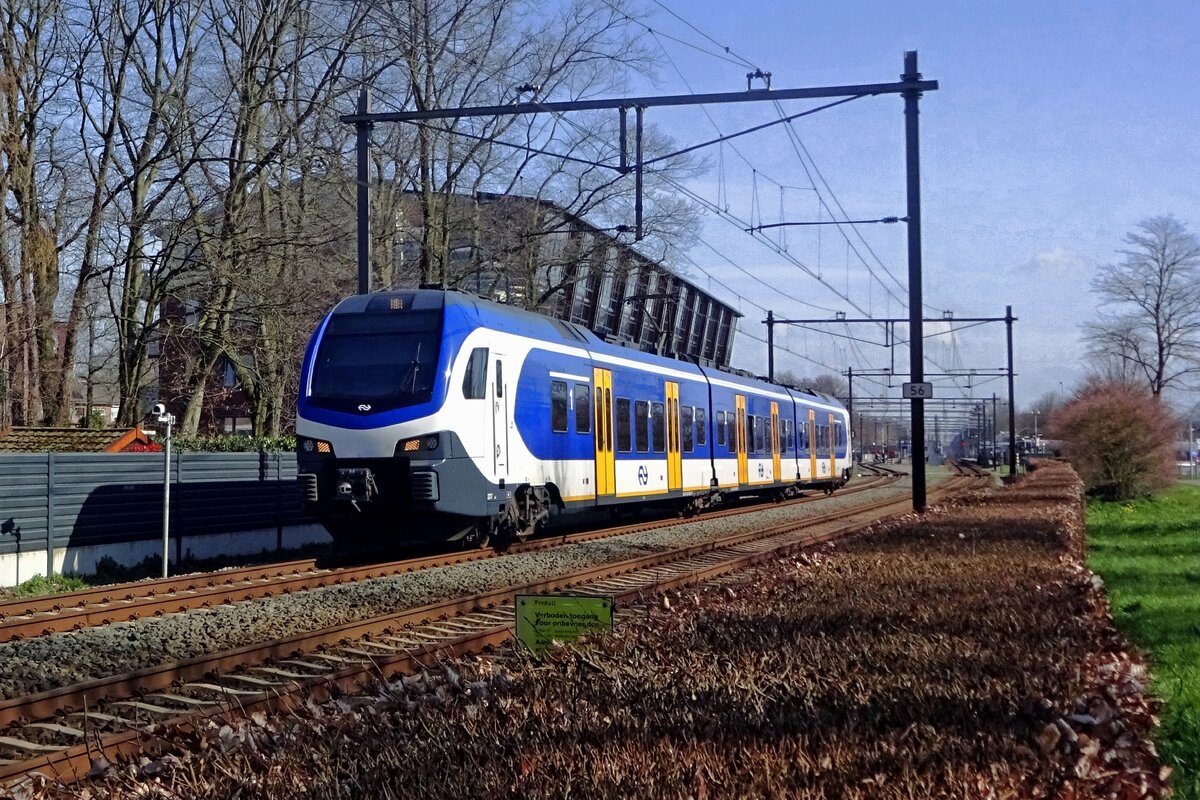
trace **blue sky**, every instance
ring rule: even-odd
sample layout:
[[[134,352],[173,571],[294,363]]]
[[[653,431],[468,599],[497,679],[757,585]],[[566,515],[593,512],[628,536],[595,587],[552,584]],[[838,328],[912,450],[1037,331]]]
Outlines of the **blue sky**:
[[[1145,217],[1170,213],[1200,235],[1200,2],[789,3],[766,0],[751,5],[705,0],[642,0],[656,34],[641,34],[661,46],[664,59],[657,85],[631,85],[631,93],[655,94],[745,90],[747,68],[670,40],[669,36],[719,54],[723,48],[772,74],[774,88],[897,81],[905,49],[919,51],[921,73],[941,86],[921,101],[924,280],[926,306],[965,316],[1003,316],[1006,304],[1014,308],[1018,407],[1028,406],[1042,394],[1073,387],[1085,374],[1078,327],[1096,311],[1089,284],[1097,266],[1114,260],[1123,236]],[[728,205],[731,216],[760,223],[815,219],[837,200],[853,219],[905,214],[902,100],[894,95],[863,99],[798,121],[793,128],[832,190],[816,192],[783,128],[737,140],[740,155],[727,148],[708,150],[710,169],[687,185],[701,197]],[[763,337],[762,306],[793,317],[827,317],[835,309],[859,315],[830,285],[876,316],[907,316],[906,308],[887,295],[882,265],[906,283],[904,225],[864,225],[858,229],[881,265],[851,231],[861,262],[833,227],[784,229],[788,254],[822,277],[824,284],[714,214],[707,214],[701,239],[681,265],[695,281],[742,308],[745,334]],[[685,145],[775,119],[779,112],[767,103],[696,109],[652,109],[646,117]],[[776,365],[807,376],[851,363],[857,372],[890,365],[886,349],[793,330],[782,341],[819,364],[783,352]],[[1004,325],[989,325],[930,341],[926,353],[944,368],[989,370],[1004,364]],[[765,346],[739,334],[734,365],[765,372]],[[760,284],[726,263],[725,256],[763,280]],[[799,101],[784,103],[785,114],[804,109]],[[883,282],[871,280],[862,261],[871,264]],[[982,388],[1004,395],[1003,380]],[[896,353],[897,365],[907,365],[907,353]]]

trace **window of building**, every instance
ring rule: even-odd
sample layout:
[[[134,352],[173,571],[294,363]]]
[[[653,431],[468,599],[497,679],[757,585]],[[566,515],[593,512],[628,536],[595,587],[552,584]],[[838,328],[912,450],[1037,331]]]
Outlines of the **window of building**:
[[[652,403],[651,410],[651,416],[653,436],[653,444],[654,452],[660,453],[665,451],[665,421],[664,404],[661,402]]]
[[[551,381],[551,424],[553,432],[567,432],[568,426],[567,384],[562,381]]]
[[[488,348],[474,348],[469,358],[462,385],[463,398],[468,399],[484,399],[486,395]]]
[[[695,410],[696,436],[696,446],[701,447],[706,446],[707,436],[706,410],[697,406]]]
[[[575,432],[584,434],[589,433],[591,429],[590,386],[582,383],[574,385]]]
[[[680,426],[682,437],[682,451],[691,453],[694,449],[694,411],[692,407],[685,406],[680,408]]]
[[[631,426],[630,399],[616,398],[616,431],[617,451],[622,452],[631,452]]]
[[[649,402],[640,400],[634,402],[634,421],[635,439],[636,451],[642,453],[649,452]]]
[[[224,417],[222,421],[222,429],[224,433],[237,434],[252,435],[253,431],[252,419],[248,416],[242,417]]]

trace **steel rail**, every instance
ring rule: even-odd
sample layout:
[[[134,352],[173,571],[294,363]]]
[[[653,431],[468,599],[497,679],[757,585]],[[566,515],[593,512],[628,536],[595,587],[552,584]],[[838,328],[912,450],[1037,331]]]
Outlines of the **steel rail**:
[[[354,567],[321,568],[311,559],[272,565],[131,583],[39,598],[21,599],[0,604],[0,642],[172,613],[178,613],[215,606],[482,560],[511,554],[532,552],[569,543],[578,543],[683,524],[692,520],[672,518],[644,521],[587,532],[550,535],[499,550],[466,550]],[[762,506],[715,510],[704,515],[705,519],[751,513]],[[842,496],[877,487],[878,482],[866,481],[843,492]],[[812,502],[823,498],[818,494],[787,500],[785,504]]]
[[[48,752],[50,745],[34,745],[35,750],[46,750],[30,760],[0,763],[0,780],[7,781],[40,769],[60,780],[75,781],[84,775],[101,751],[109,760],[173,746],[155,736],[155,730],[192,731],[201,720],[232,714],[248,714],[260,708],[290,708],[302,695],[321,699],[331,692],[358,690],[389,675],[405,674],[443,659],[500,645],[512,638],[512,597],[518,593],[535,594],[571,586],[580,591],[612,596],[618,604],[645,599],[646,595],[706,580],[779,555],[853,533],[879,521],[874,512],[907,504],[907,498],[897,498],[828,514],[822,518],[794,521],[755,532],[732,535],[717,541],[615,563],[553,579],[452,600],[297,637],[258,648],[243,648],[213,657],[212,663],[245,665],[246,656],[302,650],[335,665],[318,676],[259,666],[274,682],[231,673],[225,679],[251,681],[256,691],[229,689],[203,683],[201,687],[219,696],[211,701],[186,700],[201,706],[186,713],[141,702],[123,703],[164,716],[152,727],[122,719],[127,729]],[[168,685],[196,671],[199,658],[163,667],[176,673]],[[357,640],[358,644],[341,648],[344,655],[317,654],[314,648]],[[162,667],[118,677],[110,687],[135,674],[162,675]],[[956,491],[953,480],[935,492],[943,497]],[[408,626],[407,639],[389,635],[401,626]],[[437,635],[422,634],[414,625],[430,625]],[[844,523],[824,531],[810,530],[835,522]],[[69,730],[61,725],[43,723],[42,728]],[[974,479],[960,478],[964,485],[974,485]],[[280,663],[298,665],[306,663],[293,660]],[[86,685],[99,690],[98,681]],[[187,699],[172,694],[174,701]]]
[[[430,658],[459,653],[477,638],[476,633],[458,635],[471,615],[484,615],[483,643],[492,644],[508,639],[514,594],[551,592],[566,587],[592,586],[624,600],[658,586],[679,585],[679,581],[704,579],[736,567],[721,568],[722,554],[750,547],[750,552],[733,553],[743,560],[768,558],[780,548],[757,546],[760,542],[865,515],[870,518],[790,541],[789,547],[831,539],[877,521],[874,512],[907,503],[895,498],[803,520],[797,520],[758,531],[735,534],[715,541],[604,565],[557,578],[446,601],[278,641],[92,681],[2,704],[5,722],[57,714],[67,720],[70,708],[115,692],[128,696],[166,689],[181,681],[194,681],[218,672],[226,681],[250,681],[257,691],[226,689],[208,683],[199,686],[219,696],[208,701],[184,700],[205,707],[228,706],[231,693],[237,707],[245,711],[251,702],[274,702],[281,692],[294,692],[316,680],[344,684],[351,674],[379,677],[383,668],[391,669],[395,660],[411,656],[411,664],[427,663]],[[68,769],[77,777],[90,754],[87,745],[64,746],[30,760],[16,760],[0,764],[0,780],[8,780],[40,765],[61,776]],[[139,722],[93,711],[92,718],[128,725],[132,729],[103,737],[105,750],[113,755],[146,736]],[[301,664],[288,656],[328,659],[350,665],[332,674],[295,673],[264,666],[269,663]],[[433,625],[438,633],[436,646],[418,633],[405,641],[403,650],[370,641],[370,637],[398,641],[391,633],[418,625]],[[320,648],[361,640],[359,648],[342,648],[350,657],[322,654]],[[174,710],[137,701],[115,703],[161,714],[176,714]],[[652,576],[650,583],[639,582],[634,574],[670,570],[674,563],[675,578]],[[57,723],[33,723],[43,729],[73,730]],[[255,668],[272,677],[274,682],[250,675]],[[632,580],[636,587],[626,590],[612,590]],[[51,746],[29,743],[35,752]],[[179,695],[167,695],[170,700],[181,701]],[[20,741],[8,736],[7,745]],[[195,711],[180,717],[196,718]],[[939,491],[953,491],[949,484]],[[497,615],[505,624],[496,626]]]

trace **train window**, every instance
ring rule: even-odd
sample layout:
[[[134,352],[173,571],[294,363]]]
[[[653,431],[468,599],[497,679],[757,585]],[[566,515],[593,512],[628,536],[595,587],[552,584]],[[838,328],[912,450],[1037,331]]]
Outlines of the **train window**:
[[[486,395],[488,348],[474,348],[469,357],[462,385],[462,391],[464,399],[484,399]]]
[[[715,416],[717,444],[719,446],[724,446],[726,442],[726,412],[722,411],[717,411]]]
[[[781,453],[787,453],[789,449],[789,442],[788,431],[789,421],[786,419],[780,419],[780,449]]]
[[[755,444],[756,452],[763,453],[767,451],[766,440],[767,419],[763,417],[756,417]]]
[[[705,446],[707,434],[706,413],[705,409],[698,407],[695,410],[696,434],[696,444],[699,448]]]
[[[634,406],[634,421],[635,441],[636,451],[642,453],[649,452],[649,403],[646,401],[635,401]]]
[[[585,434],[591,432],[590,385],[578,383],[574,385],[575,432]]]
[[[564,381],[551,381],[551,426],[553,432],[566,432],[568,428],[567,385]]]
[[[680,409],[680,428],[682,436],[682,451],[691,453],[694,449],[694,411],[692,407],[685,406]]]
[[[729,453],[737,453],[737,431],[736,429],[737,419],[735,411],[726,412],[726,439]]]
[[[502,363],[498,358],[495,362],[495,398],[501,398],[504,396],[503,385],[503,374]]]
[[[665,423],[664,404],[660,402],[654,402],[651,407],[651,415],[653,438],[653,446],[654,452],[659,453],[664,452],[665,448]]]
[[[631,452],[631,426],[630,399],[616,398],[616,436],[617,450],[621,452]]]

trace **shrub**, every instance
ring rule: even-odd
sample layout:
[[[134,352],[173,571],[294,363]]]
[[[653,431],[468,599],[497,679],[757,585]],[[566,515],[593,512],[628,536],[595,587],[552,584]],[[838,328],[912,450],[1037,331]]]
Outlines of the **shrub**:
[[[1173,482],[1175,422],[1169,409],[1146,389],[1117,381],[1097,379],[1089,383],[1057,413],[1049,435],[1065,442],[1067,456],[1084,482],[1089,494],[1108,500],[1127,500],[1150,495]]]
[[[295,436],[276,436],[272,437],[262,436],[252,437],[239,434],[225,434],[214,436],[178,436],[173,439],[173,444],[179,451],[202,452],[290,452],[295,450]]]

